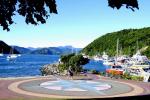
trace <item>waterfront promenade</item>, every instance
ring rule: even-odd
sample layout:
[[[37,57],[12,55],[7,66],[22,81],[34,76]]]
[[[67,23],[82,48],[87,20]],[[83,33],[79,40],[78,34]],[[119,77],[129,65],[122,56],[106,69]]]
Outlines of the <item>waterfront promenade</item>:
[[[127,97],[138,96],[138,97],[139,100],[142,95],[146,95],[149,96],[150,94],[150,83],[148,83],[130,80],[114,79],[97,75],[88,74],[87,76],[80,76],[82,77],[76,76],[75,75],[74,80],[90,80],[87,82],[102,82],[111,85],[112,88],[107,90],[104,90],[98,94],[97,91],[90,90],[86,91],[75,90],[73,91],[65,91],[60,89],[58,90],[50,90],[39,87],[40,84],[44,82],[51,81],[55,81],[56,79],[57,78],[53,76],[41,77],[35,77],[17,78],[1,78],[0,81],[0,100],[6,99],[7,100],[14,99],[14,100],[18,99],[25,100],[33,100],[42,99],[40,100],[47,99],[63,99],[90,99],[92,98],[111,99],[115,97],[123,99],[122,97],[126,98],[127,95]],[[69,79],[65,76],[59,76],[58,78],[65,80],[67,80]]]

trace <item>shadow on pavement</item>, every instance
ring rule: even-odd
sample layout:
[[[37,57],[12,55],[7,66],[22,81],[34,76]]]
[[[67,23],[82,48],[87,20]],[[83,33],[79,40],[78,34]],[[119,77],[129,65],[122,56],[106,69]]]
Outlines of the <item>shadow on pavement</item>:
[[[149,100],[150,98],[150,95],[141,95],[139,96],[131,96],[125,97],[121,97],[107,98],[99,98],[93,99],[95,98],[91,99],[87,99],[90,100],[140,100],[145,99],[143,100]],[[149,98],[149,99],[148,99],[148,98]]]

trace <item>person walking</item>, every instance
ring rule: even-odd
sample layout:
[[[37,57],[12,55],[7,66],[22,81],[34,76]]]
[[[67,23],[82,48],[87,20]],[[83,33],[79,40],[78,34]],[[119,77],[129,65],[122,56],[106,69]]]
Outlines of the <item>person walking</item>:
[[[69,76],[72,80],[73,78],[73,72],[71,68],[71,66],[69,66],[68,72],[69,74]]]

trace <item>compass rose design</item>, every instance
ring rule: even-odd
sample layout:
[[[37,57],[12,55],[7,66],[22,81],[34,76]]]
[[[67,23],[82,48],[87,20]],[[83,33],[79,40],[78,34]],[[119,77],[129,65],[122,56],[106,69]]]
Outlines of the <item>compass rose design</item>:
[[[87,91],[100,92],[104,90],[110,89],[111,87],[111,85],[105,83],[99,82],[88,80],[57,80],[55,81],[48,81],[40,84],[40,86],[47,89],[61,91],[59,90],[64,91],[71,91],[75,92],[79,91],[82,92]]]

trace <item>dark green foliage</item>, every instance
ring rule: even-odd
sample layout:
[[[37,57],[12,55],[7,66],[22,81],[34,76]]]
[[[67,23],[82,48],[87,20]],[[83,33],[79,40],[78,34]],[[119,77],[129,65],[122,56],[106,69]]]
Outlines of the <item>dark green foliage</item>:
[[[13,16],[16,9],[15,4],[16,6],[17,0],[1,0],[0,3],[0,25],[3,26],[3,30],[5,30],[9,31],[10,29],[7,27],[13,23],[12,16]]]
[[[71,57],[75,56],[74,52],[73,54],[63,55],[60,57],[61,63],[62,64],[59,64],[58,68],[60,72],[63,72],[64,70],[68,70],[70,65],[69,66],[69,61],[71,58]]]
[[[101,74],[96,70],[91,70],[89,71],[93,74]]]
[[[136,53],[137,47],[141,50],[142,53],[149,57],[150,57],[150,28],[148,27],[149,28],[135,29],[126,29],[116,32],[109,33],[100,37],[99,38],[95,40],[87,46],[80,52],[82,52],[91,56],[97,54],[101,54],[105,51],[108,55],[113,56],[117,55],[116,54],[116,51],[117,39],[119,39],[119,48],[122,52],[122,54],[128,55],[132,55]],[[138,42],[138,47],[137,44],[137,40]],[[147,47],[146,48],[146,49],[143,48]]]
[[[117,79],[121,79],[120,78],[122,79],[129,80],[142,81],[143,81],[144,78],[141,76],[139,76],[131,75],[127,72],[122,75],[116,75],[112,73],[102,73],[101,71],[100,75],[103,76],[109,77]]]
[[[56,13],[57,15],[57,12],[55,0],[1,0],[0,3],[0,24],[3,28],[3,30],[5,30],[9,31],[10,29],[9,30],[9,25],[13,24],[14,23],[12,19],[12,18],[15,14],[16,11],[19,15],[20,15],[24,17],[25,17],[25,21],[28,25],[30,23],[34,25],[37,25],[39,22],[43,24],[46,23],[46,19],[48,18],[50,12],[51,13]],[[49,14],[46,10],[45,8],[46,6],[49,10]],[[16,5],[19,4],[17,8],[19,9],[16,9]]]
[[[106,72],[100,72],[98,73],[102,76],[106,76]]]
[[[69,61],[69,64],[73,66],[73,65],[78,66],[87,64],[89,61],[89,59],[85,58],[81,55],[74,55],[76,56],[72,56]]]
[[[138,5],[138,1],[136,0],[108,0],[108,3],[110,7],[120,9],[123,5],[127,6],[125,7],[128,8],[132,10],[133,12],[135,7],[136,8],[139,9]]]
[[[39,24],[37,23],[39,22],[43,23],[41,24],[46,23],[46,20],[48,17],[49,16],[44,6],[46,5],[49,9],[49,12],[52,13],[57,13],[56,7],[55,0],[18,0],[19,4],[19,6],[18,13],[23,16],[24,16],[26,20],[25,20],[27,24],[30,23],[35,25]]]
[[[20,15],[24,17],[25,17],[25,22],[28,24],[38,25],[39,22],[43,24],[46,23],[46,20],[49,16],[49,14],[50,13],[54,13],[57,14],[56,4],[56,0],[1,0],[0,3],[0,24],[3,28],[3,30],[5,30],[10,31],[9,26],[14,23],[12,19],[16,12]],[[134,7],[135,8],[139,9],[137,0],[108,0],[108,4],[110,7],[119,9],[124,5],[128,8],[134,11]],[[47,7],[49,11],[49,13],[48,13],[48,12],[45,7]],[[18,4],[20,5],[17,5]],[[16,9],[17,8],[19,9]]]
[[[69,60],[69,64],[72,68],[75,73],[80,72],[82,69],[81,65],[84,65],[88,63],[89,61],[89,59],[85,58],[81,55],[74,55],[76,56],[72,56]]]
[[[60,57],[62,64],[59,65],[59,69],[61,72],[65,70],[68,70],[69,66],[71,66],[71,68],[75,73],[83,71],[82,70],[82,65],[84,65],[88,63],[89,61],[89,59],[85,58],[81,55],[70,54],[68,55],[61,56],[61,59]]]
[[[138,76],[130,75],[129,73],[125,73],[122,75],[121,76],[122,79],[132,80],[139,81],[143,81],[143,77],[142,76]]]
[[[125,73],[120,77],[123,79],[131,80],[131,75],[130,74],[126,72],[127,73]]]
[[[8,45],[4,42],[0,40],[0,53],[6,54],[10,54],[10,50],[11,52],[13,49],[13,53],[16,54],[20,54],[20,52],[19,52],[14,48],[12,48],[12,47]]]
[[[58,70],[62,73],[66,70],[68,70],[69,66],[70,65],[64,64],[59,64],[58,66]]]
[[[148,56],[150,60],[150,45],[145,52],[143,52],[144,55],[148,55]]]
[[[74,56],[75,56],[74,52],[73,54],[66,55],[62,55],[60,58],[62,63],[66,64],[69,63],[70,58]]]

